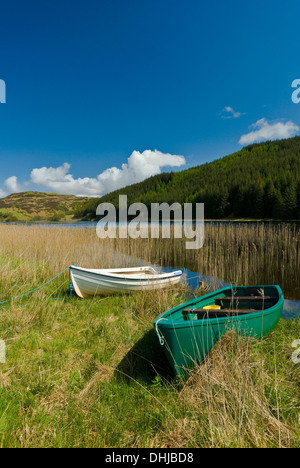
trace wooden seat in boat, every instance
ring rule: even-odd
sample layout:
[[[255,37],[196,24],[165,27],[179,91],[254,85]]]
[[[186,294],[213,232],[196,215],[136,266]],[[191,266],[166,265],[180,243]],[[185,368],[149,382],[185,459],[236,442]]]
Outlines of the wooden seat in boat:
[[[247,310],[243,309],[222,309],[218,310],[212,309],[186,309],[182,311],[182,312],[184,319],[185,320],[189,320],[189,315],[197,314],[197,318],[199,319],[212,318],[217,318],[231,316],[247,315],[248,314],[259,312],[258,310],[250,309]]]

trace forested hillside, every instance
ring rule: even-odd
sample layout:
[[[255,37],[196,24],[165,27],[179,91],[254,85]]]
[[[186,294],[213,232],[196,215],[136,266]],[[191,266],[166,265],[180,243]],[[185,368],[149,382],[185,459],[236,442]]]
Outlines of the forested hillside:
[[[190,203],[205,202],[205,219],[244,218],[300,219],[300,136],[290,139],[251,145],[236,153],[207,164],[180,172],[172,173],[166,173],[152,177],[142,182],[111,193],[99,199],[89,200],[76,215],[86,219],[95,219],[95,211],[98,204],[102,202],[110,202],[117,206],[119,194],[128,194],[128,204],[138,201],[144,203],[149,207],[152,202],[168,202]]]

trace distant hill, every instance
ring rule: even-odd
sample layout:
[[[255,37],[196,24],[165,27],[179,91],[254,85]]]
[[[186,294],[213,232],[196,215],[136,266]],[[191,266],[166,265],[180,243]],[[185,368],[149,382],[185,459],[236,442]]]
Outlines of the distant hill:
[[[90,198],[84,197],[80,197],[50,193],[34,192],[24,192],[13,194],[0,200],[0,221],[56,221],[64,221],[71,220],[74,216],[75,212],[84,204],[88,202]]]
[[[128,194],[128,203],[139,202],[145,203],[149,208],[151,203],[172,202],[187,203],[205,202],[205,219],[243,218],[294,219],[300,219],[300,136],[290,139],[251,145],[242,149],[238,152],[207,164],[183,171],[174,173],[165,173],[150,178],[140,183],[113,192],[99,199],[91,199],[78,211],[77,216],[86,219],[95,219],[96,208],[99,203],[109,202],[118,207],[118,198],[120,194]]]

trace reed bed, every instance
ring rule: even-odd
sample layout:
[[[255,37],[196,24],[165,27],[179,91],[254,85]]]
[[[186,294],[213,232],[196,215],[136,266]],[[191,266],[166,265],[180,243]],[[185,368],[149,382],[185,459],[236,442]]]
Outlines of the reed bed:
[[[174,239],[174,230],[171,229],[171,239],[138,239],[134,242],[127,241],[125,248],[128,254],[137,257],[165,266],[173,266],[184,267],[207,276],[218,278],[235,285],[254,284],[280,284],[287,297],[291,299],[300,299],[300,287],[299,283],[300,271],[300,226],[295,224],[279,224],[245,223],[241,224],[235,223],[206,223],[205,228],[205,242],[203,248],[198,250],[186,250],[185,245],[186,239]],[[125,247],[121,244],[116,247],[121,250]]]
[[[174,378],[155,334],[152,323],[157,314],[184,301],[186,293],[184,286],[169,290],[125,296],[81,300],[67,295],[68,277],[67,272],[52,283],[31,295],[0,309],[0,337],[7,345],[7,363],[0,365],[0,447],[290,447],[300,447],[299,412],[300,394],[299,390],[300,368],[291,361],[291,343],[300,337],[300,321],[282,321],[275,331],[261,342],[241,338],[233,334],[226,336],[213,350],[204,364],[195,368],[184,381]],[[268,238],[265,261],[271,266],[285,258],[284,271],[299,268],[297,253],[299,232],[286,225],[279,228],[246,226],[239,232],[228,226],[207,226],[205,246],[200,252],[186,252],[181,240],[98,240],[94,229],[46,227],[10,226],[0,225],[0,299],[8,299],[25,292],[48,280],[71,264],[94,267],[126,266],[134,261],[182,266],[183,256],[186,262],[184,266],[194,266],[194,270],[221,277],[223,273],[234,278],[250,277],[263,264],[261,258],[253,258],[253,252],[262,252],[264,243]],[[228,258],[232,259],[230,268],[221,265]],[[248,257],[247,273],[242,267]],[[291,279],[296,274],[290,270]]]
[[[97,237],[95,229],[88,228],[65,228],[38,226],[34,227],[0,225],[0,256],[8,256],[22,263],[33,261],[42,267],[41,275],[57,272],[73,264],[94,268],[123,267],[138,263],[152,263],[164,266],[184,267],[211,277],[218,278],[233,284],[280,284],[290,298],[300,298],[300,227],[292,224],[214,224],[208,223],[205,227],[205,239],[204,248],[197,250],[186,250],[185,245],[186,239],[174,239],[174,229],[171,228],[171,239],[108,239],[101,240]]]

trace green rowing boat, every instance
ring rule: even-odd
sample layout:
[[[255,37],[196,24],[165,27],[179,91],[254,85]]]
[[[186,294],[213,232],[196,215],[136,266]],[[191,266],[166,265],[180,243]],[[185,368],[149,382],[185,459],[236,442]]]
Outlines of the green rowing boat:
[[[278,322],[283,312],[284,296],[279,286],[257,286],[253,287],[228,287],[195,299],[174,308],[162,314],[155,319],[154,324],[160,343],[163,346],[168,359],[176,374],[183,375],[185,369],[192,367],[197,363],[201,363],[213,347],[227,330],[234,330],[241,335],[260,338],[271,332]]]

